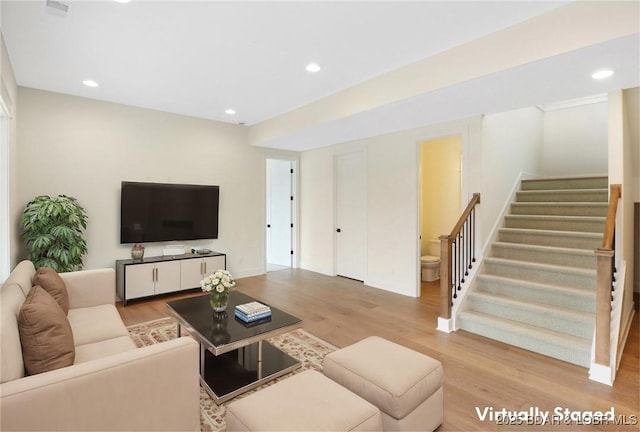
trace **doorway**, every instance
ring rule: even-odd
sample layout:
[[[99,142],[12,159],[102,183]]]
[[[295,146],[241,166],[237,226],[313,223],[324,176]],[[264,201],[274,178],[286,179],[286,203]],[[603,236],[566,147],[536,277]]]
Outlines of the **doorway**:
[[[335,213],[336,227],[336,275],[361,281],[365,280],[367,269],[367,220],[366,216],[367,194],[367,181],[366,172],[367,164],[365,152],[360,151],[336,156],[334,160],[336,193]]]
[[[420,258],[420,276],[422,290],[438,290],[439,284],[440,245],[439,236],[449,234],[461,213],[462,181],[462,151],[463,135],[453,135],[445,137],[423,141],[419,144],[420,162]]]
[[[279,270],[292,267],[294,251],[293,245],[294,235],[294,183],[293,179],[295,162],[289,160],[267,159],[266,164],[266,259],[266,268],[267,272]]]

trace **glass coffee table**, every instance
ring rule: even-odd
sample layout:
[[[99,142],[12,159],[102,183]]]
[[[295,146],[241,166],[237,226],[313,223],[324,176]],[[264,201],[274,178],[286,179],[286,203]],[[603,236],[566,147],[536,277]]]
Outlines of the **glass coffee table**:
[[[302,326],[302,321],[294,316],[271,306],[272,316],[268,319],[254,323],[246,324],[234,316],[235,306],[257,300],[238,291],[231,291],[229,297],[229,302],[226,312],[214,312],[209,303],[209,295],[187,298],[167,303],[168,312],[177,322],[177,335],[179,338],[183,326],[200,345],[200,371],[201,383],[217,405],[238,395],[285,374],[301,366],[299,361],[283,352],[265,340],[291,331]]]

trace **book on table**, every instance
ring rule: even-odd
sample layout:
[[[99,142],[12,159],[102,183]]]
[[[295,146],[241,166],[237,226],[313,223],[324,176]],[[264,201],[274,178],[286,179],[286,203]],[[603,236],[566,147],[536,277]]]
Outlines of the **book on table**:
[[[262,312],[263,313],[254,314],[249,316],[240,311],[241,310],[236,309],[235,312],[235,316],[241,320],[248,323],[261,320],[272,317],[271,316],[271,312],[270,310]]]
[[[248,303],[242,304],[236,306],[236,311],[238,311],[244,315],[250,317],[266,313],[270,313],[271,311],[270,307],[261,303],[256,301],[253,301]]]

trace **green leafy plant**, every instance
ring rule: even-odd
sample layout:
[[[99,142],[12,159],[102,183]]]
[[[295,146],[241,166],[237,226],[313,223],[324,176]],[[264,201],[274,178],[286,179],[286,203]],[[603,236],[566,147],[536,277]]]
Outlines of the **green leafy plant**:
[[[36,268],[43,267],[49,267],[59,272],[73,271],[80,270],[83,264],[82,260],[87,251],[86,241],[82,237],[82,231],[87,227],[87,213],[79,204],[75,198],[64,195],[53,197],[43,195],[35,198],[27,204],[21,218],[22,234],[27,246],[30,250],[30,258]]]

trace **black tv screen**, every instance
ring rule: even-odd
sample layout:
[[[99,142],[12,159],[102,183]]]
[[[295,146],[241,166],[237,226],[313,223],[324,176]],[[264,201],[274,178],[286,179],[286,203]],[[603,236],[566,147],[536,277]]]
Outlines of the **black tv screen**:
[[[120,239],[121,243],[134,243],[205,239],[218,239],[219,186],[203,185],[173,184],[130,182],[123,181],[121,185],[121,230]]]

